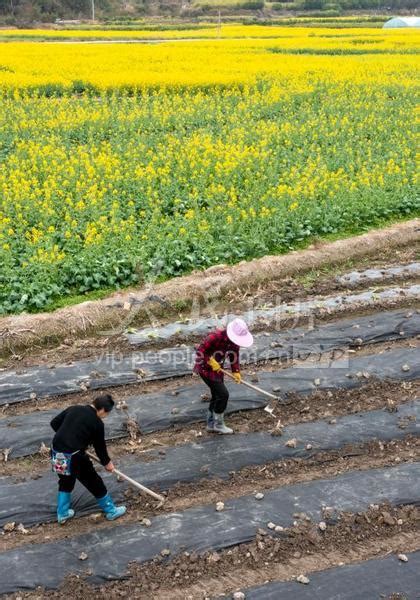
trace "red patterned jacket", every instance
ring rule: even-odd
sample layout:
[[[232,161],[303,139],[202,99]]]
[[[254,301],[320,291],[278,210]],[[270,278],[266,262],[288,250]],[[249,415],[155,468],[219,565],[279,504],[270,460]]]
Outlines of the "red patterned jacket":
[[[213,371],[208,364],[208,360],[213,356],[223,368],[226,357],[229,358],[232,372],[240,372],[239,355],[239,346],[230,341],[228,337],[225,329],[219,329],[208,334],[196,349],[196,359],[193,371],[211,380],[216,381],[223,381],[223,373]]]

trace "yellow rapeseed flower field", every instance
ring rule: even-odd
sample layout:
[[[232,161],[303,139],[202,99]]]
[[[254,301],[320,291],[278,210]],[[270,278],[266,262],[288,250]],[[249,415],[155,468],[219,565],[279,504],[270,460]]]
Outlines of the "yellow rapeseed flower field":
[[[216,34],[212,29],[202,29],[208,39],[154,44],[43,42],[0,42],[0,312],[42,309],[64,296],[127,285],[150,278],[164,278],[220,262],[230,262],[294,248],[312,237],[360,230],[386,220],[419,213],[419,200],[415,193],[415,162],[416,142],[414,125],[418,32],[370,29],[347,30],[231,26],[222,28],[222,39],[209,39]]]
[[[226,39],[194,41],[181,41],[170,43],[131,45],[127,44],[31,43],[12,42],[0,44],[1,59],[0,86],[19,88],[44,85],[72,86],[73,82],[83,81],[99,89],[118,89],[122,86],[148,87],[154,85],[185,85],[190,86],[220,84],[248,83],[264,76],[279,76],[295,80],[307,79],[308,72],[325,70],[335,78],[378,78],[395,77],[396,71],[412,82],[416,54],[410,54],[418,51],[420,36],[417,31],[365,29],[352,33],[330,33],[335,30],[292,28],[277,28],[277,38],[267,39],[273,27],[230,26]],[[350,59],[344,69],[338,68],[337,60],[330,60],[331,55],[344,55]],[[248,34],[248,38],[234,39],[243,30]],[[355,61],[351,57],[363,55],[364,61]],[[91,36],[99,31],[81,31]],[[61,30],[60,35],[73,33]],[[144,32],[151,35],[162,32]],[[295,56],[305,56],[301,61]],[[171,31],[164,34],[182,33]],[[106,34],[120,33],[111,31]],[[135,31],[128,34],[142,33]]]
[[[213,23],[204,23],[199,26],[193,26],[189,28],[173,29],[143,29],[139,28],[133,29],[110,28],[104,29],[87,28],[83,29],[61,29],[57,28],[51,29],[0,29],[0,38],[11,39],[15,38],[30,39],[60,39],[64,40],[79,39],[107,39],[111,40],[120,39],[143,39],[148,40],[165,39],[236,38],[240,39],[253,38],[279,38],[286,39],[291,38],[302,39],[307,36],[320,35],[334,36],[334,30],[325,28],[315,29],[306,27],[285,27],[262,25],[224,24],[220,27]],[[360,35],[381,37],[384,33],[382,29],[374,28],[360,30]],[[358,30],[349,31],[351,36],[358,34]],[[343,38],[347,32],[338,32],[338,36]],[[304,24],[305,19],[299,19]],[[385,36],[390,32],[385,31]]]

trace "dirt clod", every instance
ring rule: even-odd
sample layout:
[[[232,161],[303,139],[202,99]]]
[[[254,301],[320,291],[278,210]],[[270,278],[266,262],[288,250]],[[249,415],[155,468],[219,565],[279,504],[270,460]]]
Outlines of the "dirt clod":
[[[150,527],[152,524],[151,520],[147,518],[143,518],[139,520],[140,524],[144,526],[145,527]]]
[[[221,559],[220,554],[216,553],[218,552],[212,552],[207,558],[207,562],[210,563],[210,564],[219,562]]]
[[[91,521],[96,522],[100,521],[102,518],[102,514],[100,513],[95,513],[91,515],[90,514],[89,518]]]
[[[26,529],[22,523],[20,523],[17,527],[17,531],[22,534],[25,535],[29,533],[29,530]]]
[[[385,511],[384,511],[380,514],[382,514],[382,518],[383,522],[384,523],[389,526],[391,526],[395,525],[395,519],[391,516],[389,512]]]

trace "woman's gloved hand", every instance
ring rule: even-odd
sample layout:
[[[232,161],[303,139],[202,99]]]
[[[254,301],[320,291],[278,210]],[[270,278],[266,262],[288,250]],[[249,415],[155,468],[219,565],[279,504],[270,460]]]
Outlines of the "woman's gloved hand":
[[[233,377],[236,383],[239,384],[240,384],[242,380],[240,372],[234,372],[233,375]]]
[[[213,371],[218,372],[221,370],[221,366],[214,357],[212,357],[208,360],[208,364],[212,369]]]

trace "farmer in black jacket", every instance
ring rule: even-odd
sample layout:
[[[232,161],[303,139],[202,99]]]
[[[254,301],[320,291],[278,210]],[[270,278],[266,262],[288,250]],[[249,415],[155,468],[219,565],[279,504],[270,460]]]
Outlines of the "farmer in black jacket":
[[[108,454],[105,440],[103,419],[111,412],[114,402],[110,394],[97,397],[91,405],[77,405],[71,406],[56,416],[51,422],[51,426],[56,433],[52,441],[51,458],[53,469],[59,476],[59,489],[57,501],[57,515],[58,521],[61,525],[74,516],[74,511],[70,508],[71,502],[71,493],[77,479],[94,495],[108,520],[113,520],[125,514],[126,510],[125,506],[116,507],[107,491],[102,479],[96,471],[85,451],[92,444],[102,465],[110,472],[114,471],[114,466]]]

